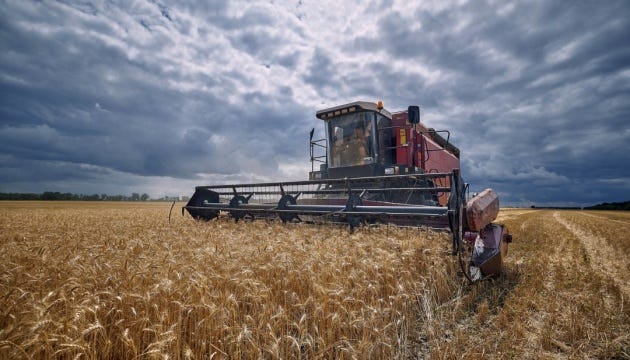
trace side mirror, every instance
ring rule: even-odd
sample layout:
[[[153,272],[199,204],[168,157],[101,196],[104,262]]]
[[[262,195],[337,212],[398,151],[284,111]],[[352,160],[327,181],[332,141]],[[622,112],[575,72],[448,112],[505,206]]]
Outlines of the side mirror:
[[[310,132],[310,140],[311,142],[314,135],[314,130],[316,129],[312,128],[312,130]]]
[[[408,107],[408,119],[409,123],[414,124],[418,124],[420,121],[420,110],[419,106],[418,106],[413,105]]]

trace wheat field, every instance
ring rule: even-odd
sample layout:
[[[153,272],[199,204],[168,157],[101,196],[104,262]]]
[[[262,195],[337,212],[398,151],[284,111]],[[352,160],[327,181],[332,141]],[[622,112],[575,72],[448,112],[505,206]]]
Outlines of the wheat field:
[[[503,277],[471,285],[465,282],[451,253],[449,235],[424,229],[403,229],[385,226],[360,228],[351,233],[344,227],[259,221],[234,223],[226,218],[204,223],[176,214],[168,221],[170,203],[10,202],[0,202],[0,358],[35,359],[59,358],[68,359],[258,359],[337,359],[434,358],[438,359],[519,358],[630,358],[630,313],[628,304],[630,277],[629,251],[630,213],[604,212],[503,209],[499,218],[514,234]]]

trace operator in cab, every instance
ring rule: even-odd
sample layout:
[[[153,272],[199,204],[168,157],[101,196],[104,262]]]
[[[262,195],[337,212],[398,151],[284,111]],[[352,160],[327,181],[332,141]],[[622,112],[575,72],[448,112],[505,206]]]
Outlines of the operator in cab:
[[[365,135],[365,131],[361,125],[362,124],[357,124],[354,130],[350,140],[348,142],[348,146],[346,150],[346,164],[351,165],[360,165],[364,164],[364,160],[367,155],[367,147]]]

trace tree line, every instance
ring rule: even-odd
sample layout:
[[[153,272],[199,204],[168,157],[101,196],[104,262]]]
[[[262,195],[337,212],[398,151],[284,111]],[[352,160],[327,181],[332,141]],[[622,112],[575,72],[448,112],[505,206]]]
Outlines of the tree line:
[[[596,205],[590,207],[586,207],[585,209],[594,210],[626,210],[626,211],[630,210],[630,201],[625,201],[623,202],[616,202],[610,203],[606,202]]]
[[[145,193],[141,194],[137,193],[133,193],[129,196],[125,195],[91,194],[92,195],[82,194],[66,193],[46,191],[40,194],[34,193],[0,193],[0,200],[43,200],[66,201],[145,201],[150,200],[149,195]]]

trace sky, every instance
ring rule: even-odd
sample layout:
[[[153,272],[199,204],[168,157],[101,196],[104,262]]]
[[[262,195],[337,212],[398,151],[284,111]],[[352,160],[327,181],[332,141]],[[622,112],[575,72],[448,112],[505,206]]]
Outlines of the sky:
[[[147,193],[153,198],[192,194],[196,185],[272,181],[306,180],[311,168],[308,143],[311,127],[322,137],[324,123],[314,117],[317,110],[354,101],[383,101],[386,109],[395,112],[419,104],[426,126],[451,131],[451,141],[461,149],[462,175],[474,191],[493,187],[505,206],[576,206],[630,200],[630,1],[314,1],[195,1],[191,0],[57,1],[0,0],[0,192],[35,192],[54,191],[93,194]]]

